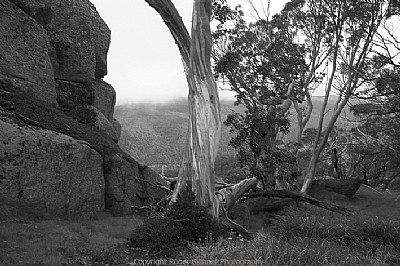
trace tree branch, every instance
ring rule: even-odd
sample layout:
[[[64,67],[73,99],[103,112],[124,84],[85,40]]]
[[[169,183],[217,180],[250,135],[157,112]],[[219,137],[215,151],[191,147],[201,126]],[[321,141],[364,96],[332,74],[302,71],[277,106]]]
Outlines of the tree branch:
[[[271,191],[267,191],[252,193],[248,193],[243,196],[245,196],[250,198],[259,197],[269,197],[288,198],[292,198],[298,201],[308,203],[328,210],[331,211],[343,214],[353,214],[353,212],[347,208],[333,204],[323,202],[307,195],[299,193],[283,190],[269,190]]]
[[[169,29],[178,46],[183,61],[185,66],[185,71],[187,70],[189,65],[190,60],[190,47],[191,39],[187,29],[183,23],[182,18],[177,10],[171,0],[145,0],[151,7],[157,11]]]

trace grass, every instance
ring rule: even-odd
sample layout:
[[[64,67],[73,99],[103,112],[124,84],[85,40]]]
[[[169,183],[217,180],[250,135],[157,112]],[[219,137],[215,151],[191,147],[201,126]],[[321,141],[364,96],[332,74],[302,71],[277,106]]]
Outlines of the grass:
[[[252,241],[235,241],[223,240],[207,245],[193,244],[181,254],[175,254],[176,258],[186,259],[201,262],[206,260],[232,262],[236,260],[250,263],[263,262],[263,265],[400,265],[400,215],[399,202],[394,201],[397,195],[386,195],[382,197],[362,189],[353,200],[340,199],[339,203],[355,210],[356,214],[351,216],[344,216],[308,206],[287,209],[274,217],[268,225],[261,229]],[[128,265],[136,258],[143,258],[148,255],[126,245],[126,238],[143,222],[142,218],[135,216],[113,217],[105,213],[89,219],[71,220],[57,220],[50,217],[27,216],[27,212],[8,210],[11,219],[0,221],[0,265],[108,265]],[[157,258],[157,254],[153,254],[152,259]]]
[[[101,253],[102,249],[109,249],[117,245],[125,242],[126,238],[132,230],[142,223],[142,218],[130,216],[122,217],[113,217],[106,213],[102,213],[90,219],[62,220],[51,219],[49,220],[32,220],[0,221],[0,265],[55,265],[86,265],[89,258],[95,254]]]
[[[340,198],[337,203],[348,207],[355,211],[355,215],[345,216],[308,206],[304,206],[300,208],[290,208],[278,214],[267,227],[263,228],[252,241],[232,242],[224,240],[212,245],[193,245],[192,250],[187,256],[203,260],[219,261],[223,259],[234,260],[262,260],[265,265],[373,265],[400,265],[400,202],[395,201],[397,195],[389,195],[379,196],[361,188],[354,199],[350,200]]]
[[[340,198],[334,202],[351,208],[356,214],[348,216],[341,215],[306,205],[297,208],[293,207],[269,216],[270,221],[266,223],[259,223],[258,232],[253,240],[237,240],[221,239],[213,243],[201,244],[192,242],[189,247],[177,248],[173,258],[201,263],[208,261],[212,263],[219,262],[223,265],[261,265],[275,266],[326,265],[400,265],[400,201],[395,201],[398,192],[381,196],[362,188],[352,200]],[[36,215],[28,216],[29,212],[5,210],[16,215],[8,215],[9,219],[0,220],[0,265],[131,265],[135,259],[166,259],[159,253],[150,253],[148,248],[143,249],[127,245],[127,237],[133,238],[132,232],[138,229],[145,219],[138,216],[114,217],[106,213],[85,219],[61,220],[46,216],[40,217]],[[162,231],[155,230],[152,236],[153,243]]]

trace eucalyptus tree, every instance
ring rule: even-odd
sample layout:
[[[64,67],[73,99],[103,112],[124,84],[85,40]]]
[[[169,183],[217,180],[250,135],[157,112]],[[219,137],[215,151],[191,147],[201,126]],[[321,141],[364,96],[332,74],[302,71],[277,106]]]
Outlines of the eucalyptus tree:
[[[217,220],[221,216],[226,218],[226,209],[236,201],[250,187],[256,185],[256,179],[245,180],[235,186],[215,192],[215,184],[214,164],[217,154],[221,130],[221,112],[217,85],[212,71],[210,58],[213,44],[210,24],[213,8],[217,11],[216,18],[222,20],[229,16],[223,1],[193,0],[192,27],[190,36],[182,20],[171,0],[144,0],[157,11],[170,31],[179,49],[181,56],[189,90],[188,102],[189,106],[189,123],[186,144],[186,149],[183,153],[183,157],[177,183],[171,200],[176,201],[178,194],[189,186],[195,194],[195,199],[197,203],[207,208],[212,216]]]
[[[236,133],[230,144],[238,150],[239,161],[250,168],[252,173],[265,183],[273,178],[277,166],[293,165],[293,159],[290,153],[279,147],[278,137],[288,132],[289,126],[289,108],[293,106],[297,115],[297,144],[301,144],[301,137],[304,129],[311,116],[313,107],[311,97],[311,93],[321,81],[324,75],[320,68],[327,59],[329,54],[330,32],[326,22],[322,1],[304,1],[294,0],[287,3],[281,12],[275,15],[271,19],[258,16],[258,20],[248,24],[238,8],[233,21],[233,26],[225,24],[219,26],[214,34],[216,41],[214,48],[215,71],[222,82],[228,82],[232,90],[236,92],[237,103],[246,106],[245,114],[237,113],[230,115],[225,123]],[[297,145],[292,155],[296,155],[299,145]]]
[[[375,85],[371,80],[371,76],[374,71],[374,57],[375,41],[379,35],[377,30],[381,29],[387,19],[394,15],[391,5],[391,1],[375,0],[370,1],[358,0],[337,0],[335,1],[325,1],[326,19],[331,28],[332,44],[331,42],[329,57],[329,67],[327,73],[326,83],[324,86],[325,92],[323,105],[319,115],[319,119],[317,131],[312,151],[312,155],[305,176],[302,191],[306,193],[310,190],[316,171],[319,158],[328,140],[330,134],[334,127],[336,121],[343,109],[348,103],[351,97],[355,95],[358,90]],[[339,95],[334,106],[332,116],[328,119],[326,119],[327,107],[328,99],[333,92]],[[324,128],[324,120],[328,122]]]
[[[220,54],[214,69],[219,78],[227,80],[232,89],[236,94],[236,104],[243,104],[246,108],[245,113],[232,113],[224,123],[231,128],[231,133],[235,133],[229,144],[238,150],[238,158],[241,165],[245,167],[265,185],[271,180],[274,174],[279,155],[276,143],[278,133],[287,131],[289,124],[286,114],[289,105],[283,103],[287,97],[287,86],[290,81],[289,73],[285,78],[280,80],[278,86],[272,86],[269,79],[269,69],[273,68],[274,63],[267,59],[265,55],[274,49],[281,54],[281,49],[272,46],[270,40],[266,38],[260,38],[260,33],[265,35],[268,25],[266,21],[261,20],[251,24],[246,24],[240,17],[234,29],[230,30],[229,43],[230,48],[224,54]]]
[[[398,10],[397,1],[383,0],[292,0],[285,5],[284,9],[270,20],[261,19],[254,23],[247,24],[240,18],[231,30],[220,26],[219,31],[228,36],[222,38],[225,49],[220,49],[221,43],[217,46],[223,55],[216,58],[216,70],[229,84],[233,90],[237,92],[237,102],[245,105],[248,112],[244,115],[233,115],[228,123],[239,129],[243,129],[242,134],[238,134],[235,145],[240,146],[238,142],[253,139],[261,147],[254,150],[259,153],[272,153],[268,148],[279,133],[287,130],[285,122],[288,109],[292,104],[296,112],[298,129],[297,142],[300,143],[303,131],[309,121],[313,107],[311,94],[314,89],[324,90],[324,101],[319,114],[318,125],[312,147],[310,160],[304,172],[302,192],[308,193],[315,177],[318,162],[339,116],[351,97],[361,89],[375,85],[370,77],[375,70],[373,57],[376,53],[376,41],[380,35],[379,31],[388,19],[397,14]],[[334,93],[338,95],[331,117],[326,117],[329,98]],[[263,114],[271,120],[253,120],[253,113]],[[250,123],[261,122],[265,128],[251,130]],[[261,136],[265,143],[252,136],[264,131]],[[270,159],[268,156],[260,156],[261,160]],[[247,141],[251,147],[252,141]],[[256,153],[250,147],[251,153]]]

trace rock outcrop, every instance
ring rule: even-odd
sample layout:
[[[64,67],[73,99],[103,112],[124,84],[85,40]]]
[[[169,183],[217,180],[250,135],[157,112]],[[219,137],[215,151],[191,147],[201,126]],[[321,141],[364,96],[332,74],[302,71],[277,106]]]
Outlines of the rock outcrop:
[[[95,8],[88,0],[0,0],[0,182],[0,196],[3,202],[11,202],[36,207],[56,215],[80,215],[100,211],[106,208],[117,214],[129,214],[132,206],[141,206],[160,199],[166,195],[166,191],[162,188],[166,183],[160,176],[147,167],[141,165],[121,150],[117,143],[121,134],[121,125],[113,118],[116,95],[113,87],[102,80],[107,73],[107,54],[110,41],[110,30],[100,17]]]
[[[159,179],[159,175],[147,167],[143,167],[134,162],[125,158],[119,154],[113,154],[105,158],[105,164],[104,173],[106,185],[106,207],[110,209],[115,214],[125,214],[130,211],[130,207],[144,201],[148,204],[152,203],[152,199],[161,199],[166,192],[159,188],[165,186],[165,182]]]
[[[90,147],[87,142],[77,140],[63,134],[26,125],[18,125],[7,118],[0,121],[0,136],[1,140],[0,145],[0,195],[10,201],[18,201],[23,204],[35,205],[55,214],[66,215],[85,214],[97,212],[104,209],[104,197],[105,187],[103,173],[103,160],[100,154]]]
[[[56,95],[54,74],[49,54],[49,40],[45,29],[34,19],[28,15],[19,8],[11,3],[7,0],[0,0],[0,79],[5,79],[11,82],[23,91],[30,91],[49,104],[56,104]]]
[[[51,45],[49,52],[52,61],[55,77],[58,79],[82,82],[90,81],[96,78],[103,78],[107,73],[107,56],[110,40],[110,30],[101,18],[93,5],[87,0],[83,1],[77,0],[9,0],[12,2],[27,14],[37,21],[46,31]]]

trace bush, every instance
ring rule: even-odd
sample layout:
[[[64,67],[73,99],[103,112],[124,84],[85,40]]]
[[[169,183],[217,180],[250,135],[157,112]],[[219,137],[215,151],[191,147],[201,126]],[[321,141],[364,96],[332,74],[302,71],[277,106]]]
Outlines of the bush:
[[[182,247],[186,247],[190,243],[194,243],[207,240],[209,242],[211,237],[217,240],[225,234],[227,230],[218,225],[208,213],[206,209],[194,202],[194,195],[190,192],[186,192],[178,198],[177,202],[161,215],[148,219],[144,223],[133,231],[129,238],[128,243],[130,247],[135,248],[146,249],[151,253],[166,256],[170,256],[174,254],[176,250]]]

